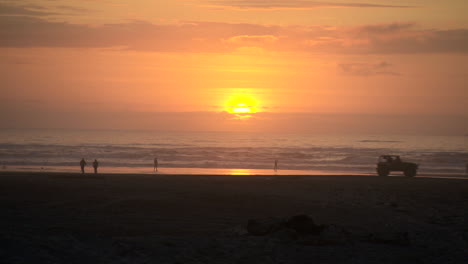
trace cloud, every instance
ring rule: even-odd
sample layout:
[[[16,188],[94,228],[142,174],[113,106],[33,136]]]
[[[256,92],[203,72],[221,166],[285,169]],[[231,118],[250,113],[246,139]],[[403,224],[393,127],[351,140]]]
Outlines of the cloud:
[[[376,63],[342,63],[338,65],[341,72],[348,75],[365,76],[388,75],[392,75],[396,76],[400,74],[392,70],[392,65],[384,61]]]
[[[278,37],[277,37],[270,35],[243,35],[239,36],[235,36],[228,39],[225,42],[233,45],[237,47],[264,47],[274,43],[278,41]]]
[[[73,15],[87,13],[92,12],[92,10],[84,8],[67,5],[52,5],[48,7],[28,3],[18,4],[14,2],[12,3],[0,3],[0,16],[18,16],[41,17],[54,16],[69,15]],[[51,0],[47,0],[51,2],[56,2]]]
[[[384,24],[370,25],[366,25],[359,27],[358,27],[354,30],[356,34],[361,35],[382,35],[395,34],[403,32],[406,30],[411,30],[415,25],[415,23],[410,23],[406,22],[408,23],[394,23]]]
[[[0,3],[0,16],[43,16],[54,15],[55,13],[46,11],[42,11],[45,9],[43,7],[35,5],[11,5],[3,3]]]
[[[372,3],[351,3],[319,1],[301,0],[290,0],[288,1],[282,0],[211,0],[210,1],[206,1],[208,6],[219,8],[233,9],[244,10],[273,10],[296,9],[303,10],[321,8],[414,8],[414,6],[400,5],[370,4]]]
[[[53,22],[38,18],[21,16],[0,17],[0,47],[60,47],[83,48],[97,48],[123,46],[131,50],[171,52],[224,52],[233,50],[240,45],[225,42],[237,36],[251,36],[250,41],[261,39],[260,35],[273,35],[277,33],[277,27],[272,27],[249,24],[237,24],[202,22],[187,22],[179,24],[161,25],[138,21],[116,24],[107,24],[99,26],[92,26],[81,24],[72,24],[64,22]],[[249,39],[249,37],[239,37],[237,41]]]
[[[334,30],[311,34],[300,37],[306,40],[302,50],[310,52],[327,52],[357,54],[400,54],[433,53],[468,53],[468,29],[462,29],[440,30],[434,29],[430,30],[420,29],[416,29],[415,25],[411,23],[393,23],[389,24],[369,25],[347,28],[338,28]]]
[[[154,24],[141,21],[130,21],[125,23],[107,24],[96,26],[49,21],[38,17],[20,16],[0,16],[0,47],[47,47],[92,48],[123,47],[132,50],[162,52],[228,52],[246,48],[256,48],[272,51],[347,54],[432,53],[468,53],[468,29],[437,30],[437,29],[428,30],[418,29],[413,23],[396,23],[373,25],[366,25],[358,27],[342,27],[332,28],[325,26],[285,26],[187,21],[176,24]]]
[[[74,13],[86,13],[91,11],[91,10],[84,8],[71,6],[65,5],[57,5],[59,6],[55,6],[55,8],[66,11]]]

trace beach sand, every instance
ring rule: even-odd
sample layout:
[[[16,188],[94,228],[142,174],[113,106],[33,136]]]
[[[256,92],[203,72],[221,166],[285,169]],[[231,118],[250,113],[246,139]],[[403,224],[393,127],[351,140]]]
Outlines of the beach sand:
[[[69,173],[1,172],[0,177],[0,263],[468,263],[468,180],[462,179],[388,177],[339,175],[328,176],[214,175],[73,174]],[[318,224],[327,225],[322,236],[302,236],[285,229],[265,236],[253,236],[248,234],[245,227],[249,219],[286,218],[306,213]]]

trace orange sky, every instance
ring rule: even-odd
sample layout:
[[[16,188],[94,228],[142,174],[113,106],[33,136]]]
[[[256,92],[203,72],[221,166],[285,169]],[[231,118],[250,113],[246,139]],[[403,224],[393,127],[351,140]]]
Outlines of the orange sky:
[[[468,18],[465,13],[468,3],[464,0],[363,1],[251,0],[136,0],[132,1],[92,0],[51,1],[47,0],[22,1],[0,0],[0,127],[7,128],[23,127],[149,129],[176,130],[333,132],[351,130],[360,133],[414,133],[467,134],[468,107]]]

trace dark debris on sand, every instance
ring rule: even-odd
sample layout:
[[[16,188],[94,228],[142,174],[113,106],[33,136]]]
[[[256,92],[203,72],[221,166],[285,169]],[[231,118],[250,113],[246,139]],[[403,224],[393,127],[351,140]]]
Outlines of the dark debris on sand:
[[[468,211],[466,205],[468,189],[466,182],[432,179],[372,178],[343,177],[339,178],[321,177],[288,179],[281,177],[267,180],[263,177],[230,177],[122,176],[114,175],[100,179],[53,178],[37,175],[0,175],[0,264],[32,263],[36,264],[73,263],[138,263],[271,264],[334,263],[359,264],[365,263],[440,264],[468,264]]]
[[[423,228],[411,232],[403,231],[399,232],[387,231],[383,228],[380,232],[367,233],[333,225],[316,225],[310,216],[299,215],[284,219],[273,218],[249,220],[246,225],[230,229],[215,235],[199,236],[139,236],[113,237],[98,235],[56,232],[43,233],[36,230],[6,231],[0,233],[0,263],[185,263],[265,263],[269,264],[318,263],[456,263],[467,263],[468,257],[467,252],[459,249],[467,248],[468,242],[463,238],[466,234],[451,233],[446,229]],[[440,244],[441,240],[452,241],[452,245]],[[258,234],[257,230],[269,230]]]

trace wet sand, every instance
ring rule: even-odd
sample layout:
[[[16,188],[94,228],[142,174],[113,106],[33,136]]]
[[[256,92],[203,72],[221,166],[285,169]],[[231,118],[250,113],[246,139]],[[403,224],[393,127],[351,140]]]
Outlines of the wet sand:
[[[0,259],[5,263],[262,263],[468,263],[468,179],[419,178],[336,175],[331,176],[213,175],[177,175],[109,174],[38,173],[2,172],[0,176],[0,246]],[[244,228],[248,219],[285,218],[299,214],[308,214],[318,224],[324,224],[331,230],[340,230],[340,235],[322,238],[298,238],[284,233],[258,237],[249,235]]]

